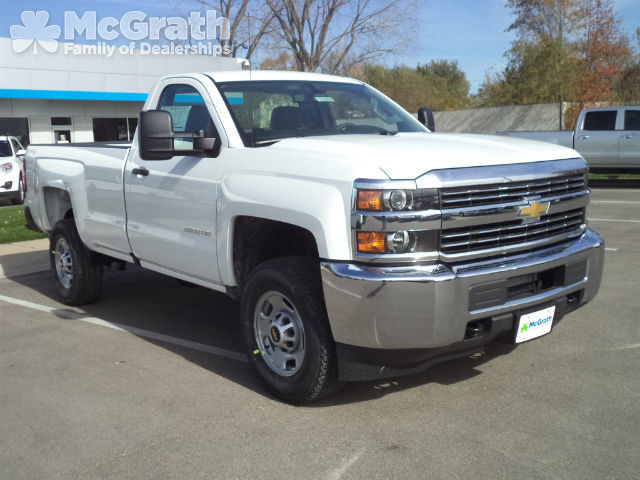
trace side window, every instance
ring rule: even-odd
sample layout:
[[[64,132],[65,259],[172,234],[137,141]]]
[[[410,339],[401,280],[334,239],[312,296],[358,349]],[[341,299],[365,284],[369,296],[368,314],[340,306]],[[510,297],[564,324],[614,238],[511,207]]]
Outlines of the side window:
[[[640,131],[640,110],[626,110],[625,113],[624,126],[624,130]]]
[[[586,113],[583,128],[583,130],[596,131],[611,131],[615,130],[616,117],[617,111],[613,110],[611,111],[594,111]]]
[[[176,134],[185,133],[193,133],[197,130],[203,130],[205,133],[205,137],[214,137],[219,138],[217,131],[202,97],[195,88],[189,85],[181,84],[175,84],[165,88],[161,95],[157,108],[169,112],[172,118],[174,131]],[[174,138],[174,148],[177,150],[189,150],[193,148],[193,138]]]

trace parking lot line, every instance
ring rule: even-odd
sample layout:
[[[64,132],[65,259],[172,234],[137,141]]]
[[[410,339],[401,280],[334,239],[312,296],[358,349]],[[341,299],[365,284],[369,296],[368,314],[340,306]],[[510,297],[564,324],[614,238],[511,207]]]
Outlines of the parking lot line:
[[[615,200],[591,200],[591,203],[613,204],[640,204],[640,201],[635,201]]]
[[[248,361],[245,355],[235,351],[220,348],[180,338],[162,334],[152,331],[138,328],[118,323],[106,321],[96,317],[88,317],[78,312],[50,307],[11,297],[0,295],[0,301],[43,312],[52,314],[59,318],[61,317],[66,319],[79,321],[130,333],[134,335],[180,346],[244,362]]]
[[[610,222],[631,223],[640,223],[640,220],[617,219],[612,219],[592,218],[588,218],[589,221],[595,221]]]

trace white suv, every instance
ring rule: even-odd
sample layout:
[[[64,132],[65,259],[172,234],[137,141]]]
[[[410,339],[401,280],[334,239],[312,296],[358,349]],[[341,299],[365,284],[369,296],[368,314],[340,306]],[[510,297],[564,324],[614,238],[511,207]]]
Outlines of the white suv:
[[[16,137],[6,136],[0,136],[0,198],[9,197],[13,204],[23,204],[25,197],[25,190],[23,170],[23,160],[26,152]]]

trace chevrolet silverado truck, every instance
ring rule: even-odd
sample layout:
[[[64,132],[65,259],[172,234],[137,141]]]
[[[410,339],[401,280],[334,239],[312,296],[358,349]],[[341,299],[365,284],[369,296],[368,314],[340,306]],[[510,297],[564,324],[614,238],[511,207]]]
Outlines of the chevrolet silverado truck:
[[[24,157],[26,152],[16,137],[8,136],[0,136],[0,198],[8,198],[12,203],[17,205],[23,203],[25,198],[25,193],[23,171]]]
[[[357,80],[311,73],[237,71],[168,76],[159,80],[146,99],[133,144],[30,145],[27,154],[27,223],[49,234],[52,277],[63,302],[76,306],[97,300],[105,265],[130,263],[227,294],[239,300],[245,352],[270,391],[292,403],[310,402],[334,391],[342,382],[379,379],[422,371],[437,362],[472,355],[497,339],[518,344],[547,334],[563,315],[594,299],[600,285],[604,254],[603,238],[587,228],[586,210],[589,198],[586,163],[574,150],[544,143],[491,136],[435,134],[380,92]],[[422,110],[419,117],[427,124],[429,110]]]
[[[512,131],[498,132],[499,135],[543,141],[552,143],[575,149],[583,156],[592,170],[596,171],[617,170],[627,170],[640,171],[640,106],[626,106],[622,107],[607,107],[584,109],[579,113],[574,131]]]

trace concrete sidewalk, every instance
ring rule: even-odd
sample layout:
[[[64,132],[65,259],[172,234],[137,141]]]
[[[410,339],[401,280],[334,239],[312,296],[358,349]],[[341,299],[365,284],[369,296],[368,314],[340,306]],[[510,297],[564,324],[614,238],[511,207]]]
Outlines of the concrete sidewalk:
[[[49,269],[49,256],[48,258],[49,238],[6,244],[0,244],[0,279],[10,277],[29,274]]]

